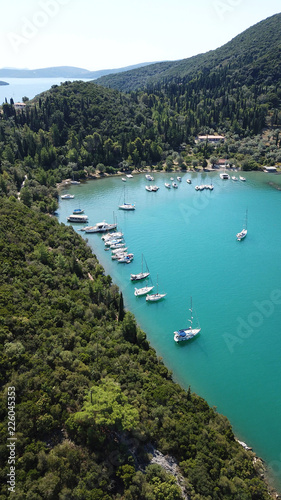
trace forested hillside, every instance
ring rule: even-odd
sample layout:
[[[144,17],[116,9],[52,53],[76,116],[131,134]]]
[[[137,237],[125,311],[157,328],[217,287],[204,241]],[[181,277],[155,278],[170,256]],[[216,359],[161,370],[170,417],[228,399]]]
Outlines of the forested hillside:
[[[172,170],[173,168],[184,169],[205,165],[214,158],[228,158],[230,163],[247,170],[260,168],[264,165],[273,165],[281,163],[280,145],[281,103],[281,90],[278,83],[274,86],[255,85],[251,90],[245,85],[236,87],[224,67],[213,73],[201,72],[186,84],[181,81],[160,85],[150,90],[126,94],[91,83],[75,82],[55,86],[27,104],[24,110],[16,111],[12,102],[3,104],[0,116],[0,195],[5,196],[16,196],[21,188],[21,199],[29,207],[35,207],[41,211],[52,213],[56,210],[58,194],[55,185],[66,178],[84,180],[96,172],[113,174],[119,170],[138,169],[148,165],[152,168]],[[225,134],[227,141],[215,147],[206,143],[199,145],[194,141],[198,133],[215,133]]]
[[[257,84],[276,85],[281,75],[281,43],[280,32],[281,14],[277,14],[251,27],[220,48],[186,59],[155,64],[123,73],[119,75],[115,74],[102,77],[96,81],[101,85],[125,91],[150,88],[157,84],[167,83],[180,79],[185,83],[202,72],[208,74],[223,69],[228,78],[234,79],[233,84],[238,86]]]
[[[144,332],[139,329],[132,314],[124,309],[121,293],[106,275],[84,240],[71,228],[59,224],[56,220],[28,208],[17,200],[0,199],[0,258],[1,410],[1,481],[0,500],[8,498],[7,482],[11,452],[7,446],[8,416],[15,415],[16,488],[11,498],[25,500],[50,499],[96,500],[125,499],[131,500],[224,499],[268,499],[267,487],[257,474],[258,461],[254,465],[252,453],[244,450],[235,440],[229,422],[190,390],[186,392],[173,382],[170,374],[148,343]],[[172,456],[180,465],[181,486],[172,475],[150,461],[155,449]],[[15,405],[12,412],[9,396],[12,390],[15,395]]]

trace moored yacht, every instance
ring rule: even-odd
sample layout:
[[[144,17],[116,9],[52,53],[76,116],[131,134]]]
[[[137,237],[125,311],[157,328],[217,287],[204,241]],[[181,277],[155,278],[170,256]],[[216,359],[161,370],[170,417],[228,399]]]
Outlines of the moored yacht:
[[[134,295],[137,296],[142,296],[147,294],[155,287],[153,286],[144,286],[146,287],[139,288],[135,288]]]
[[[147,294],[146,297],[146,301],[151,302],[155,302],[161,300],[168,294],[164,293],[161,293],[161,295],[158,291],[158,275],[157,278],[157,292],[153,294]]]
[[[226,179],[230,179],[230,177],[228,173],[224,172],[223,172],[221,173],[220,174],[220,178],[224,180]]]
[[[88,233],[106,232],[111,230],[116,229],[117,225],[116,223],[110,224],[104,221],[96,224],[96,225],[85,229],[85,232]]]
[[[193,315],[192,317],[193,312],[192,307],[192,297],[191,299],[191,306],[189,310],[191,314],[189,321],[190,322],[190,326],[186,328],[182,329],[180,329],[174,332],[174,338],[175,342],[179,342],[193,339],[201,330],[201,327],[195,328],[192,327],[193,319]]]
[[[68,193],[67,194],[61,195],[61,199],[73,199],[75,196]]]
[[[76,215],[73,214],[66,218],[68,222],[72,222],[83,223],[88,221],[88,217],[87,215],[83,215],[79,214],[77,215]]]

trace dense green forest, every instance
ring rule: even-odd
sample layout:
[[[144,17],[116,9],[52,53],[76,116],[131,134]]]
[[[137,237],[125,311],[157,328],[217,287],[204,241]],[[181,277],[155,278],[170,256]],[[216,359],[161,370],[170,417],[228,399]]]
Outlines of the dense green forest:
[[[1,408],[1,500],[8,498],[7,482],[12,451],[7,446],[8,429],[15,414],[16,487],[11,499],[92,500],[126,499],[130,500],[225,499],[270,499],[265,483],[259,476],[259,463],[251,452],[247,452],[236,442],[229,422],[189,389],[185,391],[173,381],[170,373],[147,342],[145,333],[137,326],[134,316],[124,308],[122,294],[105,273],[89,246],[72,228],[58,223],[56,219],[30,209],[14,198],[1,198],[0,205],[0,238],[1,258],[0,262]],[[176,477],[152,460],[155,450],[171,457],[180,465]],[[11,389],[15,395],[15,404],[8,414]]]
[[[281,14],[277,14],[260,22],[246,30],[218,49],[214,50],[185,59],[174,61],[161,62],[120,74],[109,75],[99,78],[96,82],[102,85],[124,91],[130,91],[152,87],[158,84],[169,83],[179,79],[186,82],[193,79],[195,75],[202,73],[215,73],[221,69],[225,70],[228,79],[232,79],[234,86],[253,85],[265,84],[269,86],[278,84],[281,74],[281,66],[280,53],[281,49],[280,36],[280,30]]]

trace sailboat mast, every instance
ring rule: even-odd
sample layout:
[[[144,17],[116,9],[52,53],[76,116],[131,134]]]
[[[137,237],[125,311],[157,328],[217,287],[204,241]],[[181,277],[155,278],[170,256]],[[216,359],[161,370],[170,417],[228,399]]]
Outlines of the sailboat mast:
[[[191,313],[190,320],[189,318],[190,325],[191,330],[192,328],[192,322],[193,318],[192,313],[192,297],[190,297],[190,309],[189,309]]]

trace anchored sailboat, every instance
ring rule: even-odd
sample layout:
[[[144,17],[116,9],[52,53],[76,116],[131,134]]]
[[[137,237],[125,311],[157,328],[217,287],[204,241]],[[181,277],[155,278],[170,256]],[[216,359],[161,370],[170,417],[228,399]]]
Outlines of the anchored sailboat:
[[[119,204],[119,209],[125,210],[129,211],[127,210],[135,210],[135,205],[130,203],[126,203],[125,200],[125,184],[124,186],[124,203],[120,205]]]
[[[149,293],[146,297],[146,301],[151,302],[155,302],[160,300],[166,296],[166,293],[162,294],[161,295],[158,291],[158,275],[157,277],[157,292],[153,294],[149,295]]]
[[[147,263],[146,266],[147,271],[145,272],[143,272],[143,261],[144,259],[142,254],[142,269],[141,273],[135,274],[131,274],[130,277],[131,281],[136,281],[141,280],[147,278],[150,274],[150,272],[148,270]]]
[[[197,328],[193,328],[192,323],[193,325],[193,321],[192,296],[191,298],[191,305],[189,310],[191,314],[189,321],[190,322],[190,326],[184,329],[181,329],[174,332],[174,339],[177,343],[181,341],[190,340],[196,336],[201,330],[200,326]]]
[[[240,241],[246,237],[247,235],[247,224],[248,210],[246,210],[245,221],[244,227],[241,232],[237,233],[237,235],[236,236],[238,241]]]

